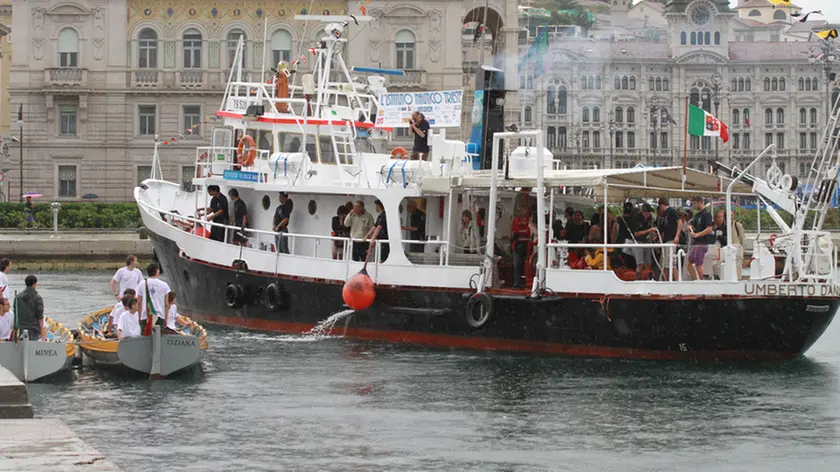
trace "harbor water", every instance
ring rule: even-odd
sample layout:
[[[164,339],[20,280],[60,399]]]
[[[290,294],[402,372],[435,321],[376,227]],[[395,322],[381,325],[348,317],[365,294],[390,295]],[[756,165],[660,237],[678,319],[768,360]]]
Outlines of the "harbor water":
[[[70,424],[78,435],[126,471],[196,470],[392,471],[397,470],[486,471],[638,470],[643,471],[840,471],[840,329],[837,320],[803,359],[783,364],[739,365],[559,358],[412,347],[331,338],[294,336],[209,327],[210,348],[201,370],[180,378],[153,382],[141,377],[124,378],[86,368],[56,379],[30,385],[31,400],[37,417],[57,417]],[[48,314],[72,329],[85,313],[114,303],[108,284],[111,272],[38,273]],[[23,273],[10,274],[13,290],[23,288]]]

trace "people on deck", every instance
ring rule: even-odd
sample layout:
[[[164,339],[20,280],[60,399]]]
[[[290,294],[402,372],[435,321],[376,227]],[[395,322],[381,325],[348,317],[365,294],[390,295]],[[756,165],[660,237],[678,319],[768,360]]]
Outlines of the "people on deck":
[[[136,291],[138,284],[143,280],[143,276],[141,270],[137,268],[137,258],[133,255],[127,255],[125,266],[117,270],[110,282],[110,286],[115,298],[120,301],[128,289]]]
[[[478,253],[480,242],[479,231],[472,219],[472,213],[468,210],[463,210],[461,218],[461,223],[459,226],[458,241],[458,245],[465,254],[474,254]]]
[[[584,216],[582,211],[579,210],[574,212],[571,222],[566,224],[564,235],[563,234],[564,239],[570,243],[582,243],[589,233],[589,227],[588,223],[584,221]]]
[[[531,239],[530,219],[530,213],[527,207],[518,207],[517,214],[512,223],[511,230],[511,242],[513,258],[513,277],[512,284],[513,288],[519,288],[524,287],[525,266],[527,257],[528,245]]]
[[[119,302],[117,302],[109,315],[108,327],[107,332],[115,334],[119,323],[119,319],[126,310],[126,306],[125,303],[126,297],[136,298],[136,291],[128,287],[123,294],[123,296]]]
[[[0,296],[0,342],[11,340],[14,324],[14,316],[9,299]]]
[[[374,219],[365,209],[364,201],[359,200],[354,203],[353,209],[347,216],[344,221],[344,225],[350,228],[350,237],[354,240],[352,246],[352,259],[355,261],[364,261],[370,244],[364,240],[368,232],[374,225]]]
[[[338,238],[345,238],[349,237],[349,228],[343,224],[349,212],[345,205],[342,205],[338,207],[336,216],[332,217],[332,236]],[[342,260],[344,255],[344,241],[335,240],[332,249],[332,258],[335,260]]]
[[[234,231],[232,240],[234,245],[245,245],[247,241],[245,234],[245,229],[248,224],[247,204],[239,197],[239,193],[237,189],[230,189],[228,194],[233,202],[233,225],[238,229]]]
[[[415,111],[411,116],[409,124],[410,126],[409,130],[414,136],[414,141],[410,158],[412,160],[426,160],[429,156],[430,150],[428,140],[428,134],[430,129],[430,125],[423,114],[417,111]]]
[[[409,239],[413,241],[426,241],[426,214],[418,208],[415,200],[409,200],[407,204],[408,219],[409,219],[408,225],[400,227],[402,230],[409,231]],[[425,244],[421,243],[411,243],[409,246],[409,252],[425,252]]]
[[[142,335],[142,331],[139,318],[138,307],[140,303],[137,298],[126,296],[123,301],[125,307],[125,311],[121,317],[117,329],[117,337],[121,339],[129,337],[138,337]]]
[[[633,227],[633,221],[636,216],[634,213],[635,208],[632,202],[628,201],[623,204],[623,212],[618,218],[618,229],[616,239],[616,243],[621,244],[633,244],[635,243],[631,228]],[[635,271],[637,266],[632,247],[625,247],[620,252],[619,256],[622,262],[623,266],[627,269]]]
[[[695,209],[695,213],[691,223],[691,231],[689,235],[691,239],[691,243],[692,247],[688,255],[688,273],[696,280],[700,280],[704,278],[704,272],[703,265],[709,244],[714,243],[713,224],[712,217],[706,208],[702,197],[695,196],[690,199]]]
[[[177,295],[175,291],[170,291],[167,295],[167,300],[169,307],[167,310],[166,323],[166,327],[172,330],[177,330],[177,310],[176,299]]]
[[[289,198],[287,192],[279,192],[278,197],[280,203],[276,209],[273,220],[273,231],[278,233],[275,237],[275,244],[279,253],[290,254],[288,237],[290,217],[293,211],[294,205],[292,199]]]
[[[10,259],[6,258],[2,258],[0,261],[0,296],[9,299],[11,293],[7,276],[7,272],[11,269],[11,263]]]
[[[650,244],[656,231],[653,222],[651,214],[653,210],[649,204],[644,203],[639,214],[633,220],[631,228],[636,244]],[[641,279],[652,270],[653,256],[652,252],[650,248],[638,248],[634,247],[633,249],[636,265],[637,279]]]
[[[43,299],[37,291],[37,277],[33,275],[28,275],[25,279],[25,289],[20,293],[16,297],[18,325],[21,332],[27,332],[30,340],[45,340],[46,334],[44,323],[44,308]]]
[[[603,247],[591,247],[586,249],[586,254],[584,258],[587,269],[596,270],[603,270],[605,262],[607,264],[607,268],[610,269],[611,265],[609,261],[605,256]],[[603,236],[595,236],[590,242],[593,244],[603,244]]]
[[[146,272],[148,277],[139,284],[137,292],[138,299],[140,300],[140,319],[141,323],[145,323],[149,315],[147,310],[151,309],[156,317],[153,322],[161,327],[165,326],[165,318],[169,308],[169,304],[167,296],[170,291],[169,285],[164,281],[159,279],[160,272],[159,265],[152,263],[147,266]]]
[[[379,249],[380,253],[379,258],[379,262],[385,262],[389,256],[390,248],[388,242],[388,232],[387,219],[384,207],[381,201],[377,199],[375,202],[375,208],[378,213],[374,226],[371,227],[365,235],[364,239],[366,242],[372,240],[384,240],[385,242],[379,243]],[[370,251],[372,246],[368,246]]]
[[[658,201],[661,225],[660,223],[660,230],[663,244],[670,244],[679,245],[683,226],[683,221],[675,209],[671,207],[667,198],[661,197]],[[662,250],[663,272],[663,279],[670,280],[678,280],[676,257],[678,248],[674,248],[672,254],[667,250]],[[666,274],[670,271],[670,279]]]
[[[207,190],[211,196],[210,207],[205,209],[206,215],[205,219],[216,224],[211,225],[210,234],[210,239],[221,242],[225,242],[226,228],[217,225],[227,225],[229,222],[228,211],[228,199],[222,194],[218,185],[208,185]]]

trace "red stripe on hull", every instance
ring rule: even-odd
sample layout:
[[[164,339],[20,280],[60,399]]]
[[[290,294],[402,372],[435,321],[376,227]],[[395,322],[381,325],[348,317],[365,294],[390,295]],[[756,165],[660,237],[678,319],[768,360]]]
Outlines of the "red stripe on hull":
[[[584,357],[621,358],[656,360],[749,360],[781,361],[795,359],[800,354],[764,351],[745,351],[729,350],[707,351],[673,351],[649,350],[615,347],[561,344],[555,343],[497,338],[462,336],[406,331],[392,331],[347,327],[346,332],[342,327],[332,331],[355,339],[475,350],[494,350],[510,352],[521,352]],[[189,313],[190,317],[212,324],[240,327],[264,331],[270,331],[294,334],[304,333],[314,327],[309,324],[250,318],[213,315],[201,315]]]
[[[270,118],[262,116],[260,117],[255,117],[258,122],[278,124],[291,124],[293,125],[302,124],[302,117],[297,120],[289,118]],[[334,120],[313,119],[308,119],[306,124],[313,125],[327,125],[331,123],[334,125],[344,125],[346,121]],[[215,114],[220,117],[238,119],[242,119],[244,115],[236,113],[223,111],[219,111]],[[371,129],[376,126],[372,123],[353,121],[355,128]],[[391,131],[391,128],[380,128],[387,131]]]

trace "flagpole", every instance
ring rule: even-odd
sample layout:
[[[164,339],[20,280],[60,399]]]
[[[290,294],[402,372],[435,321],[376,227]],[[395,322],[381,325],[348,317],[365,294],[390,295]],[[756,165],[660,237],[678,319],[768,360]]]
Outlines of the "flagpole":
[[[689,96],[686,96],[685,101],[685,117],[684,140],[684,154],[683,163],[682,186],[683,191],[685,187],[687,169],[687,147],[688,141],[687,137],[689,108]]]

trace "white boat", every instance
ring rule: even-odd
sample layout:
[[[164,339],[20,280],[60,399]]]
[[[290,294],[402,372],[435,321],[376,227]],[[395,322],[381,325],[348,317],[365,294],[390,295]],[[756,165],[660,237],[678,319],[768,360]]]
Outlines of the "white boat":
[[[36,340],[30,340],[26,334],[16,341],[0,341],[0,364],[20,380],[26,382],[37,380],[59,372],[70,367],[75,351],[72,333],[64,326],[48,317],[44,318],[47,334],[46,341]]]
[[[201,362],[208,346],[206,330],[199,325],[186,317],[180,316],[176,319],[177,333],[168,332],[161,333],[160,327],[156,327],[152,335],[119,339],[105,337],[103,333],[107,324],[111,308],[105,308],[86,316],[80,324],[78,331],[79,345],[84,355],[96,366],[116,368],[123,367],[149,375],[153,378],[163,378],[196,366]]]

